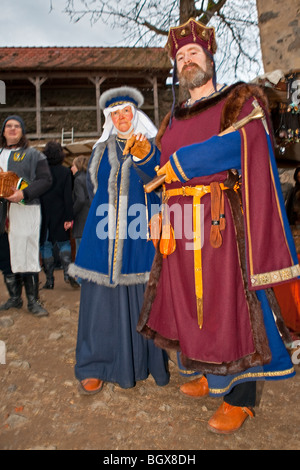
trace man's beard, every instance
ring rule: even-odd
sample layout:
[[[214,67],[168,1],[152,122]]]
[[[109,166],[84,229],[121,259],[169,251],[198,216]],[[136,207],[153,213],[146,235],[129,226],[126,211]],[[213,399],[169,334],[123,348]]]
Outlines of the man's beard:
[[[184,70],[188,66],[184,66],[181,72],[178,76],[180,84],[184,91],[192,90],[196,88],[200,87],[206,84],[213,76],[213,67],[211,63],[207,61],[207,71],[203,70],[198,64],[193,63],[189,64],[189,66],[193,65],[192,70]]]

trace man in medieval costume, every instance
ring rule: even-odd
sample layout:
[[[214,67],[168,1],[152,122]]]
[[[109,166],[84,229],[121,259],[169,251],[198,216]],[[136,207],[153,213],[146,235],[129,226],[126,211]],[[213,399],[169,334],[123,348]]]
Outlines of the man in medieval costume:
[[[240,428],[248,416],[253,417],[256,398],[256,381],[290,378],[295,372],[284,342],[290,340],[271,287],[298,277],[300,272],[296,252],[286,216],[273,150],[273,144],[266,97],[260,87],[241,83],[230,86],[220,86],[216,81],[214,57],[217,48],[214,29],[191,19],[187,23],[170,29],[167,44],[169,55],[174,61],[174,84],[177,80],[190,95],[180,106],[171,111],[163,121],[156,138],[156,152],[151,148],[148,155],[135,164],[148,173],[159,164],[158,176],[163,179],[164,212],[168,209],[171,231],[175,236],[169,253],[164,249],[169,240],[160,240],[152,269],[137,330],[163,348],[180,351],[180,364],[186,370],[196,371],[201,375],[181,387],[182,392],[191,396],[205,396],[224,397],[223,403],[209,421],[208,426],[211,431],[230,434]],[[145,145],[143,137],[138,136],[127,145],[135,145],[130,152],[133,156],[138,142]],[[252,118],[255,107],[263,111],[259,119]],[[239,126],[229,127],[238,122]]]

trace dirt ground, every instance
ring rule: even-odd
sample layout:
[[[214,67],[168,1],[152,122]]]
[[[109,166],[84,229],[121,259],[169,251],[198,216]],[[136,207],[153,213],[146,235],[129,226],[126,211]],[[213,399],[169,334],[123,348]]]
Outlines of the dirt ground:
[[[157,452],[211,450],[300,450],[300,366],[295,366],[297,373],[294,378],[286,381],[268,382],[259,385],[259,397],[255,418],[247,420],[242,428],[235,434],[224,436],[211,433],[207,428],[207,421],[221,403],[221,399],[206,397],[202,399],[188,398],[179,392],[179,386],[185,379],[179,375],[172,355],[169,362],[171,375],[170,383],[164,387],[157,387],[151,377],[126,391],[113,384],[106,383],[101,393],[93,396],[84,396],[79,393],[77,381],[74,376],[75,351],[80,291],[73,289],[63,281],[62,270],[55,271],[55,287],[53,291],[40,290],[41,300],[50,313],[49,317],[35,318],[27,312],[26,305],[20,310],[13,309],[0,314],[0,339],[6,346],[6,364],[0,364],[0,450],[104,450],[123,451],[144,450]],[[0,284],[0,303],[8,298],[1,275]],[[45,282],[44,274],[40,273],[40,286]]]

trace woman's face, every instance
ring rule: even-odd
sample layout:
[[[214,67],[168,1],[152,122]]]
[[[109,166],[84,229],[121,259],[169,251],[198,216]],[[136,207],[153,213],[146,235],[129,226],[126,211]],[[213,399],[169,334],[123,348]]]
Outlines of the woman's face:
[[[130,104],[122,109],[116,110],[111,112],[111,115],[112,121],[117,130],[122,131],[120,132],[125,133],[129,131],[131,127],[133,117],[133,113]]]
[[[6,123],[3,134],[6,140],[7,146],[16,145],[20,140],[23,134],[21,125],[20,124],[17,120],[11,119]]]

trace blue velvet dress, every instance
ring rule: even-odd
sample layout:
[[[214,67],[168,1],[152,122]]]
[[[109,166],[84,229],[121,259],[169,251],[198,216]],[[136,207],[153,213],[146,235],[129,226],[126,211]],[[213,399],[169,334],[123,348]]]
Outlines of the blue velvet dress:
[[[132,160],[122,156],[122,142],[111,136],[107,143],[102,143],[92,154],[88,170],[88,188],[93,194],[93,199],[75,262],[70,269],[70,274],[82,278],[75,371],[76,377],[80,380],[93,377],[106,381],[116,383],[123,388],[133,387],[137,381],[146,379],[151,373],[157,385],[164,386],[169,382],[168,359],[166,352],[154,345],[153,341],[146,339],[135,330],[143,302],[145,290],[154,255],[153,245],[142,232],[143,228],[137,227],[136,233],[140,230],[140,236],[134,237],[130,231],[136,219],[130,212],[132,207],[145,208],[145,197],[141,177],[135,169]],[[106,213],[101,211],[106,205],[110,206]],[[124,231],[124,226],[128,227],[127,236]],[[100,227],[104,228],[100,234]]]

